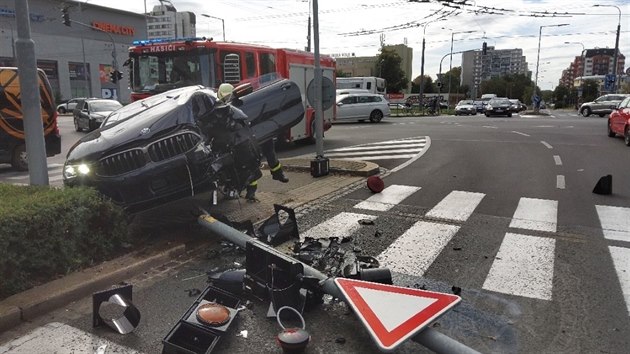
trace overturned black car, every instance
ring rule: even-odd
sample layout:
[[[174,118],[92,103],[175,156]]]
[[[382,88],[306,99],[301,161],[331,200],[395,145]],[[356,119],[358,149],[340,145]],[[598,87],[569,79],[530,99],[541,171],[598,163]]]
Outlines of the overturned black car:
[[[63,177],[65,186],[92,186],[132,213],[159,206],[171,201],[213,190],[243,190],[248,183],[260,178],[260,144],[272,139],[300,121],[304,115],[304,106],[299,88],[290,80],[280,80],[253,92],[250,85],[239,86],[235,89],[230,102],[225,103],[217,99],[215,92],[202,86],[192,86],[173,90],[132,103],[112,113],[100,128],[83,137],[69,150],[64,167]]]

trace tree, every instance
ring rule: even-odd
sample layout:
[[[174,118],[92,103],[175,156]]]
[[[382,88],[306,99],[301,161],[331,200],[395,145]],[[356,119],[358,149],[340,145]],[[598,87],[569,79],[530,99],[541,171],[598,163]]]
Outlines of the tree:
[[[341,69],[337,69],[336,72],[336,77],[351,77],[351,73],[347,73],[342,71]]]
[[[379,76],[385,79],[387,83],[387,92],[399,92],[407,88],[408,84],[408,78],[406,78],[405,74],[401,67],[402,60],[398,54],[395,51],[386,49],[381,49],[381,53],[377,56],[375,72],[379,73]]]
[[[533,91],[533,83],[530,78],[522,74],[518,74],[514,75],[507,75],[500,77],[492,78],[491,80],[481,81],[481,93],[493,93],[505,97],[518,99],[522,102],[531,103],[531,94]]]
[[[599,85],[597,81],[589,79],[584,80],[583,88],[582,101],[583,102],[588,102],[592,101],[598,97],[599,95]]]
[[[434,85],[432,78],[429,76],[425,75],[424,78],[424,85],[423,94],[428,93],[434,93],[437,91]],[[412,87],[411,92],[414,93],[419,93],[420,82],[421,80],[421,76],[417,76],[412,82]]]
[[[461,93],[465,93],[465,91],[462,91],[460,85],[461,67],[453,67],[452,69],[442,75],[441,84],[442,84],[441,91],[442,92]],[[449,91],[449,81],[451,86]]]

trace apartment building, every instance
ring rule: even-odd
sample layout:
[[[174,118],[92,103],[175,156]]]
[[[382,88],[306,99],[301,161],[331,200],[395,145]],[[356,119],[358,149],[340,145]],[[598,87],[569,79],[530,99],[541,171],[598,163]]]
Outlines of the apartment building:
[[[530,76],[531,72],[528,69],[528,65],[526,58],[523,54],[522,49],[496,49],[492,46],[488,46],[485,56],[482,51],[469,51],[462,53],[462,63],[461,84],[466,85],[471,89],[470,93],[472,97],[479,97],[479,88],[482,81],[507,75],[521,74]]]

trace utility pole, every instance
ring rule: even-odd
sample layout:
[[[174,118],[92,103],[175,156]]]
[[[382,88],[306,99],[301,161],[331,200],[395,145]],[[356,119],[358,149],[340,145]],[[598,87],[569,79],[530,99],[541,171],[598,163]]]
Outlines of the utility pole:
[[[47,169],[46,152],[42,120],[37,68],[34,47],[34,42],[31,38],[31,33],[28,2],[24,1],[14,1],[18,38],[15,44],[17,55],[17,63],[20,83],[24,130],[30,182],[31,185],[49,185]]]

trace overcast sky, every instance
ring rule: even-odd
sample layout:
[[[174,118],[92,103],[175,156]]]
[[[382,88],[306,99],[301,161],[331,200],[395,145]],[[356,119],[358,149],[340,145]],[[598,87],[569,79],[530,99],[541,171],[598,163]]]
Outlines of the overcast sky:
[[[529,0],[489,1],[451,0],[466,3],[458,9],[443,6],[444,1],[414,2],[402,0],[319,0],[320,49],[322,54],[344,54],[353,53],[357,56],[377,55],[382,35],[387,45],[405,43],[414,49],[412,79],[420,75],[423,32],[426,29],[425,73],[435,79],[442,57],[450,52],[451,33],[454,32],[453,52],[480,49],[484,41],[498,49],[521,48],[534,78],[540,26],[565,24],[569,26],[542,28],[538,83],[542,89],[551,89],[557,85],[562,72],[582,50],[581,44],[565,44],[565,42],[580,42],[587,48],[614,48],[616,30],[619,19],[619,10],[614,7],[593,7],[594,4],[617,6],[621,11],[621,25],[620,50],[627,58],[630,54],[630,6],[628,0],[608,1],[579,0]],[[226,40],[280,47],[303,49],[306,45],[307,26],[312,0],[171,0],[177,11],[193,11],[197,16],[197,31],[199,36],[210,36],[219,41],[222,37],[221,21],[201,16],[206,14],[224,19]],[[145,0],[87,0],[88,3],[143,13],[145,8]],[[159,4],[159,0],[146,0],[147,11]],[[461,64],[461,55],[453,55],[453,67]],[[442,72],[447,72],[449,65],[449,57],[442,62]],[[630,66],[630,59],[626,59],[626,68]],[[463,31],[475,31],[472,33],[456,33]]]

